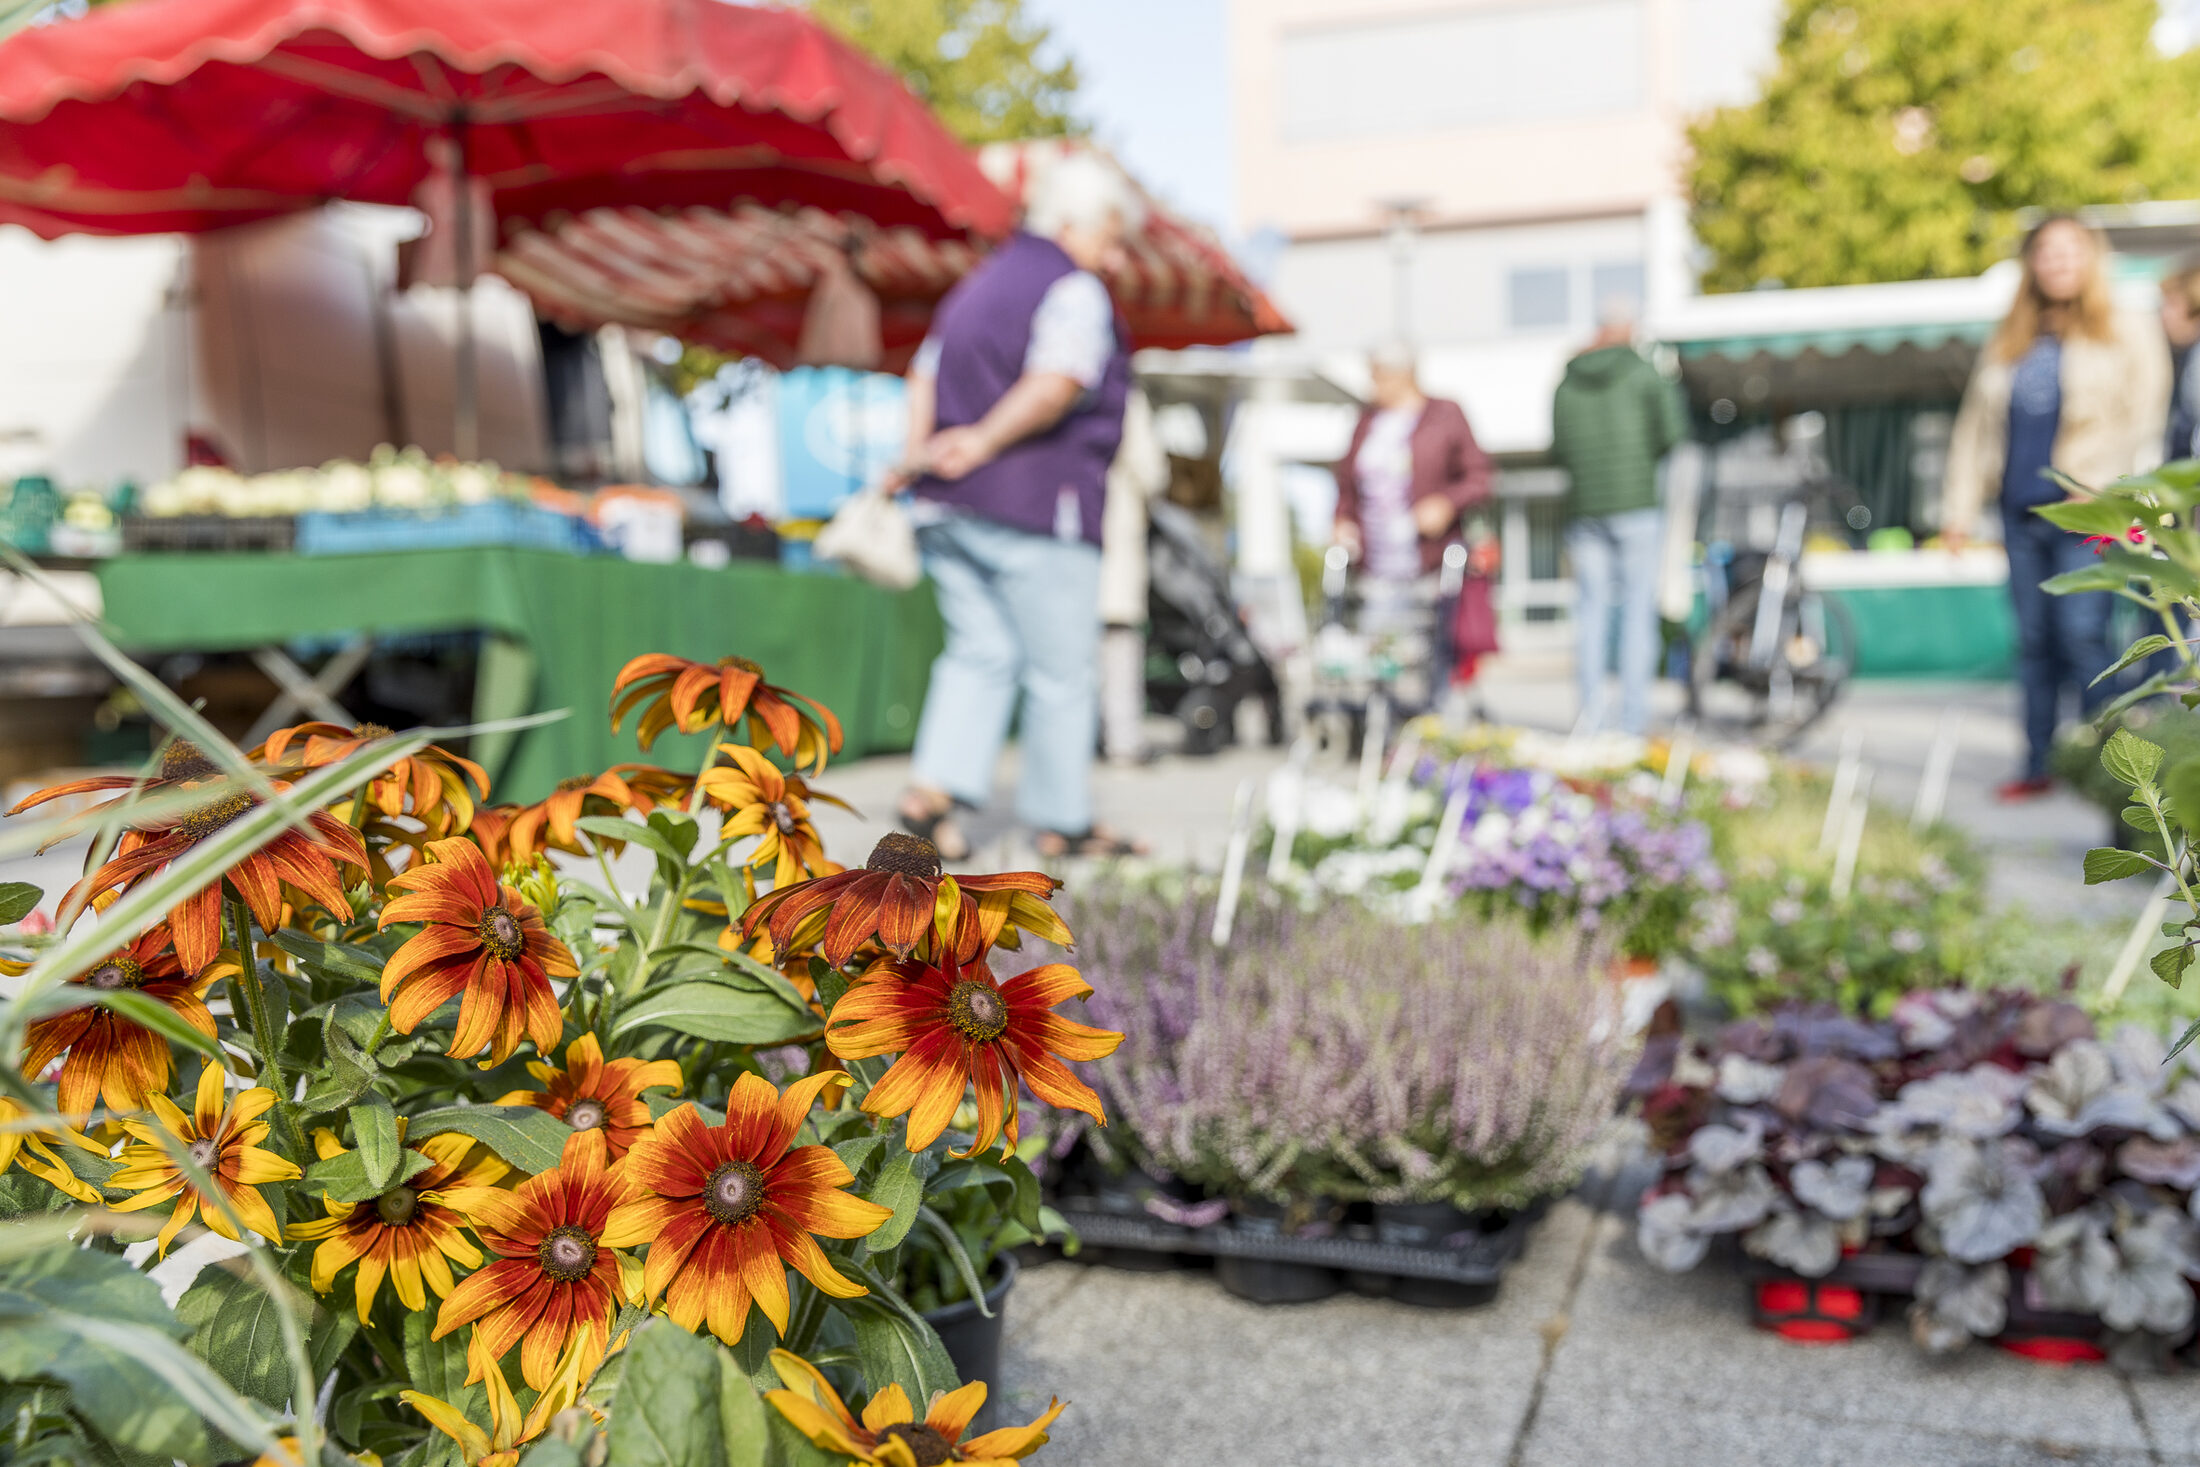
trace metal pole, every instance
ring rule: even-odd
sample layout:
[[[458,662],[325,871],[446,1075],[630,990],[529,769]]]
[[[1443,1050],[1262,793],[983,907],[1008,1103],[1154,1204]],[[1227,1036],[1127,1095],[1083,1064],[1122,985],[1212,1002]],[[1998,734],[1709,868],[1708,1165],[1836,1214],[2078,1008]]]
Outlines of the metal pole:
[[[462,115],[453,119],[455,213],[454,217],[455,279],[457,283],[457,320],[454,347],[453,430],[454,453],[459,460],[469,462],[479,459],[479,434],[477,388],[477,351],[473,315],[473,222],[471,208],[467,121]]]

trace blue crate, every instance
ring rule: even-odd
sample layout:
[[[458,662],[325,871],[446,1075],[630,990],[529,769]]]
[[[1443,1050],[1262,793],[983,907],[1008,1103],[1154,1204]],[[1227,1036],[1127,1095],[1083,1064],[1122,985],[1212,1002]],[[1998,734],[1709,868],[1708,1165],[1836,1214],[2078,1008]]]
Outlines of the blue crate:
[[[536,506],[499,501],[425,513],[380,509],[354,513],[308,512],[297,517],[295,549],[301,554],[326,555],[483,546],[509,546],[583,554],[600,553],[604,548],[600,537],[586,521]]]

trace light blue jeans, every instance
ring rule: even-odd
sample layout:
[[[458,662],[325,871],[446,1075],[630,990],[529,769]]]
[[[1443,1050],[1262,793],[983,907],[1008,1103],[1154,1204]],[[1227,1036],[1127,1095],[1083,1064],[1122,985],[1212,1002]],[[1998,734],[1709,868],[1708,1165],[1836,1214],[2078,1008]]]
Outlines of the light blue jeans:
[[[1659,644],[1657,589],[1662,543],[1662,512],[1654,507],[1602,516],[1579,516],[1566,528],[1565,543],[1576,581],[1577,672],[1580,694],[1580,727],[1585,733],[1611,729],[1606,677],[1609,666],[1612,622],[1617,609],[1621,697],[1617,729],[1637,736],[1647,731],[1649,690]]]
[[[946,629],[946,647],[933,664],[913,757],[915,779],[978,807],[990,797],[994,767],[1021,692],[1020,739],[1023,767],[1016,807],[1021,818],[1037,829],[1080,835],[1092,827],[1090,776],[1097,733],[1100,551],[1097,546],[1030,533],[964,513],[918,528],[918,542]]]

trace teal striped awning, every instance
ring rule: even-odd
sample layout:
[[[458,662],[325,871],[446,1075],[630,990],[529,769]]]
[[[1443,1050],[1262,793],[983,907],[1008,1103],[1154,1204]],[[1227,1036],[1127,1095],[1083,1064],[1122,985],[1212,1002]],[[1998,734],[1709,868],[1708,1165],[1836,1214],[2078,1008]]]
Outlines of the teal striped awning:
[[[1791,359],[1811,352],[1824,357],[1838,357],[1856,350],[1880,355],[1906,348],[1929,353],[1951,346],[1973,349],[1983,344],[1995,328],[1992,321],[1977,322],[1871,326],[1856,328],[1829,328],[1731,336],[1679,341],[1673,344],[1684,362],[1721,358],[1732,360],[1758,356]]]

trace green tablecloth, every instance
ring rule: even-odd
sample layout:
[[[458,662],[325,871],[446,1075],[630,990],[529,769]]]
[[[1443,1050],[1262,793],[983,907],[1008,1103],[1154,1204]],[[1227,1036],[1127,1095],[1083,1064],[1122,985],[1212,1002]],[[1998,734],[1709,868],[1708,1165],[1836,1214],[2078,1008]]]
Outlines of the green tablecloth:
[[[2016,638],[2013,607],[2006,584],[1860,587],[1825,590],[1826,598],[1839,601],[1848,612],[1857,631],[1857,675],[1871,677],[1928,676],[2003,680],[2013,675]]]
[[[772,681],[817,698],[845,725],[845,757],[909,748],[942,629],[929,587],[898,595],[851,578],[740,564],[717,570],[507,548],[468,548],[325,557],[257,553],[120,557],[100,569],[106,620],[120,646],[137,652],[236,650],[334,634],[480,630],[490,633],[477,689],[476,718],[569,707],[571,718],[520,734],[508,750],[488,750],[498,801],[539,799],[560,779],[640,757],[631,718],[618,736],[608,729],[609,688],[620,665],[641,652],[667,652],[706,661],[735,653],[759,661]],[[647,756],[669,768],[693,768],[703,752],[702,738],[666,737]]]

